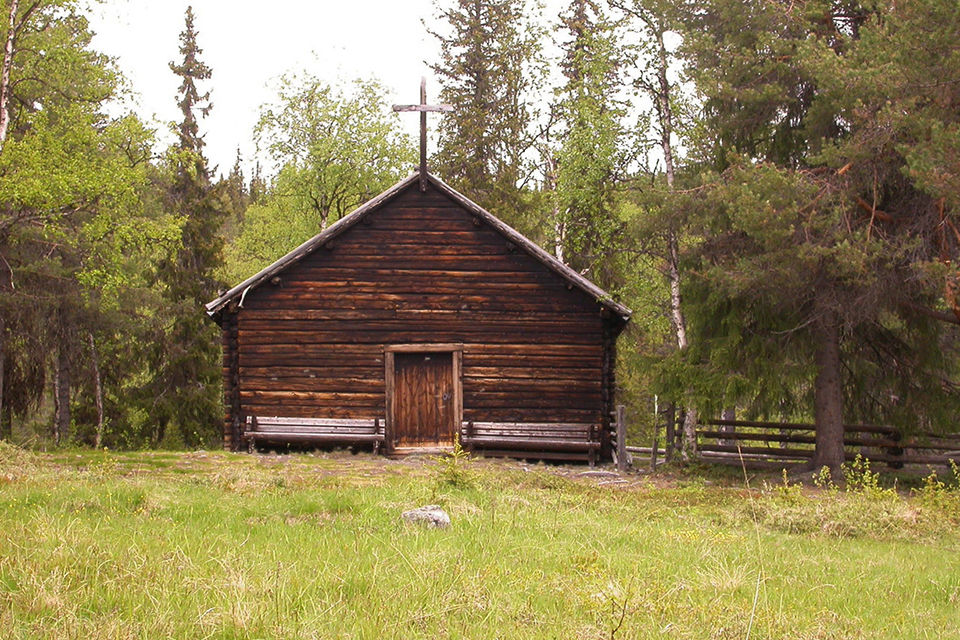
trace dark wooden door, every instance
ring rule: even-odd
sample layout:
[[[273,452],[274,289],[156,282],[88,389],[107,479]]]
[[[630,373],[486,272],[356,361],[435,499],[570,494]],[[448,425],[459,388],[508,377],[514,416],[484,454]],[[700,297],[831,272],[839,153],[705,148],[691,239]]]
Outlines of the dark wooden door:
[[[393,445],[397,447],[408,447],[446,445],[452,444],[457,419],[454,374],[453,353],[394,353],[392,419]]]

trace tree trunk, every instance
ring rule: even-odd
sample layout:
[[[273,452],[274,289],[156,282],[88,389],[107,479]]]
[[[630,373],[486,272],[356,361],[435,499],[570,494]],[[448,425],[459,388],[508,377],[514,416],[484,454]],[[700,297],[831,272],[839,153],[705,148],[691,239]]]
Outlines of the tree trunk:
[[[651,29],[656,32],[658,62],[657,77],[659,86],[655,96],[657,102],[660,121],[660,143],[664,156],[665,170],[668,190],[674,191],[675,171],[672,144],[672,137],[674,125],[671,101],[672,88],[667,77],[669,59],[664,40],[664,29]],[[667,237],[667,266],[670,294],[670,312],[679,350],[685,350],[689,344],[685,316],[682,309],[681,278],[679,263],[679,240],[676,232],[671,227]],[[683,461],[690,461],[698,457],[698,446],[696,433],[697,421],[697,409],[688,405],[685,409],[685,416],[682,433],[683,439],[681,453]]]
[[[561,216],[561,211],[554,196],[554,204],[552,208],[552,215],[554,230],[554,255],[560,262],[566,264],[564,252],[565,236],[565,223]],[[546,182],[545,186],[547,191],[555,196],[557,181],[557,162],[553,157],[548,157],[546,164],[547,169]]]
[[[681,457],[684,462],[693,462],[699,455],[696,429],[698,424],[697,409],[689,405],[685,410],[684,415],[684,420],[682,428],[682,434]]]
[[[69,348],[66,335],[62,334],[60,340],[57,351],[57,361],[55,369],[54,399],[55,403],[54,437],[57,446],[68,440],[71,422],[70,403],[70,390],[71,386],[70,373]]]
[[[17,26],[17,15],[19,7],[19,0],[13,0],[10,4],[7,36],[5,44],[2,65],[0,69],[0,148],[7,138],[10,122],[10,105],[11,75],[16,38]]]
[[[92,361],[94,370],[95,396],[98,417],[95,440],[95,448],[100,449],[102,444],[104,425],[104,409],[101,376],[99,366],[98,354],[93,333],[88,334],[90,344]]]
[[[2,315],[0,315],[0,440],[12,438],[12,433],[8,433],[2,420],[3,412],[6,407],[4,401],[6,353],[6,340],[5,321]]]
[[[842,479],[842,465],[844,461],[844,434],[842,416],[842,392],[840,346],[840,323],[835,313],[831,313],[823,321],[818,330],[819,347],[816,362],[818,370],[815,382],[815,414],[816,434],[815,453],[812,463],[812,471],[828,467],[835,481]]]
[[[732,421],[736,420],[736,410],[733,408],[728,408],[723,410],[721,418],[726,421]],[[732,434],[736,432],[736,427],[731,425],[721,425],[718,430],[722,433],[730,433]],[[737,441],[730,439],[720,439],[717,444],[724,445],[735,445]]]

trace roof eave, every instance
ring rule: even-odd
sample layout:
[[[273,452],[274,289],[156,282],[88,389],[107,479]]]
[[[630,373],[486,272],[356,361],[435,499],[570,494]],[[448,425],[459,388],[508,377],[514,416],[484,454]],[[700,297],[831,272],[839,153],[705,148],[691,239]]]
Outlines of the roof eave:
[[[259,272],[235,286],[214,300],[205,305],[206,313],[215,319],[230,302],[238,297],[243,297],[247,291],[259,285],[299,261],[330,240],[336,237],[360,221],[364,214],[376,208],[394,196],[418,178],[419,173],[415,172],[379,195],[365,203],[323,231]]]
[[[429,172],[427,176],[429,182],[488,223],[534,256],[538,260],[565,280],[591,297],[622,319],[625,324],[632,315],[632,310],[613,299],[611,295],[571,268],[492,214]]]

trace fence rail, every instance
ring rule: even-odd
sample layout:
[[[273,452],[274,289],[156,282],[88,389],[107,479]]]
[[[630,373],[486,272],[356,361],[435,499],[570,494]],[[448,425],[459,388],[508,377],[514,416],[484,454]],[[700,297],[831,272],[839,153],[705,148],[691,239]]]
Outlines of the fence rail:
[[[816,438],[815,425],[808,423],[756,421],[725,419],[714,419],[701,422],[697,429],[698,447],[703,460],[720,463],[743,464],[756,468],[777,468],[805,463],[813,458]],[[885,463],[893,468],[915,465],[947,466],[952,461],[960,462],[960,435],[945,435],[923,434],[907,437],[897,428],[884,425],[844,425],[845,458],[852,461],[859,454],[874,462]],[[633,456],[635,464],[642,464],[641,459],[648,458],[651,466],[670,461],[680,446],[682,416],[668,405],[657,410],[652,447],[625,446],[617,458],[622,459],[627,452]],[[618,428],[618,446],[623,446],[622,438],[625,428]],[[624,416],[618,413],[618,423],[624,421]]]

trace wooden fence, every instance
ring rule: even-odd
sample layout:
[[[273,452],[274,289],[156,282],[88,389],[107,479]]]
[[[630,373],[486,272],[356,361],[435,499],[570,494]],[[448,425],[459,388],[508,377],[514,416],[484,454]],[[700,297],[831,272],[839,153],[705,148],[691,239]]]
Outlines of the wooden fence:
[[[787,423],[717,419],[700,422],[697,431],[699,452],[705,461],[740,465],[745,464],[752,468],[783,468],[809,461],[814,455],[815,433],[814,425],[807,423]],[[845,455],[849,461],[860,455],[876,463],[885,463],[892,468],[902,468],[906,465],[946,466],[953,460],[960,464],[960,435],[921,435],[906,437],[896,428],[879,425],[845,425]],[[659,427],[652,447],[625,447],[635,458],[639,455],[649,457],[651,465],[656,466],[659,461],[669,461],[680,447],[680,421],[668,415],[661,422],[665,436],[662,448],[659,439]],[[634,465],[644,464],[636,459]]]

